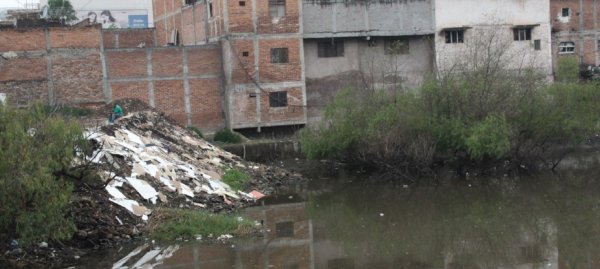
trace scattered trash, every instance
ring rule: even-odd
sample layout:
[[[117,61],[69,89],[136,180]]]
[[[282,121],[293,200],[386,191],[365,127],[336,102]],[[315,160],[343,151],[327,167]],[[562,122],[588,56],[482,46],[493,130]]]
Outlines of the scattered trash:
[[[228,240],[233,238],[233,236],[228,234],[224,234],[226,235],[222,235],[218,237],[217,236],[217,240],[223,241]]]
[[[380,217],[384,217],[384,213],[380,213],[380,215],[379,213]]]
[[[48,243],[46,242],[42,242],[37,245],[41,248],[48,248]]]
[[[248,194],[254,198],[254,199],[258,200],[264,197],[265,197],[265,195],[261,193],[256,190],[254,190],[252,191]]]

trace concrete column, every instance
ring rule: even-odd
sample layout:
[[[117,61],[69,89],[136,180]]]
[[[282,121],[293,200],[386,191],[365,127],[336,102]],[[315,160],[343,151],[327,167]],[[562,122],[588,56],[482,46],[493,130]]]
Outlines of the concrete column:
[[[191,117],[191,105],[190,96],[191,94],[189,82],[189,77],[188,56],[188,49],[184,47],[182,55],[183,55],[183,68],[184,90],[184,99],[185,109],[187,120],[187,125],[191,125],[192,120]]]
[[[102,29],[100,32],[100,54],[102,69],[102,82],[103,92],[105,99],[105,103],[110,103],[112,100],[112,91],[110,85],[108,81],[108,76],[109,72],[108,68],[106,52],[103,43],[104,43]],[[116,41],[117,43],[117,48],[118,46],[118,41]]]
[[[153,50],[149,47],[146,51],[147,74],[148,86],[148,95],[149,105],[154,108],[155,108],[155,99],[154,90],[153,75],[152,54]]]

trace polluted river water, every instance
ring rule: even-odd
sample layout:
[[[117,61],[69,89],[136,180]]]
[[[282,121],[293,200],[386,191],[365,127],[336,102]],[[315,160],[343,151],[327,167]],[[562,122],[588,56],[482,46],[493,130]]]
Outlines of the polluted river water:
[[[600,268],[600,169],[563,170],[558,173],[543,173],[535,176],[513,177],[506,176],[456,180],[451,183],[408,185],[396,182],[378,180],[372,175],[345,170],[331,164],[325,164],[304,173],[313,180],[284,194],[269,197],[240,213],[246,218],[255,220],[262,225],[261,235],[250,238],[237,238],[221,242],[203,240],[178,241],[168,244],[153,243],[149,240],[134,245],[111,249],[82,258],[83,268],[265,268],[300,269],[404,268],[409,269],[442,268],[448,269],[501,268],[547,268],[551,269],[584,268]]]

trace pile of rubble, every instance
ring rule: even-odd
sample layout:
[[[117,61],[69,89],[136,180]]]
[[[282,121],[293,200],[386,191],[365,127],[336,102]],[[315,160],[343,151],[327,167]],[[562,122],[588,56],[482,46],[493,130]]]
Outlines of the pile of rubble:
[[[95,243],[110,242],[116,240],[133,238],[138,235],[156,207],[186,208],[204,210],[212,212],[228,212],[253,203],[264,195],[272,194],[278,187],[301,181],[302,177],[277,168],[246,162],[240,158],[217,147],[200,138],[193,132],[178,125],[163,114],[150,110],[136,111],[120,119],[114,124],[88,130],[86,136],[95,144],[95,151],[84,160],[99,168],[99,174],[103,181],[103,190],[84,191],[77,196],[73,204],[74,214],[78,228],[77,237]],[[246,192],[234,190],[220,179],[226,170],[234,168],[253,177]]]

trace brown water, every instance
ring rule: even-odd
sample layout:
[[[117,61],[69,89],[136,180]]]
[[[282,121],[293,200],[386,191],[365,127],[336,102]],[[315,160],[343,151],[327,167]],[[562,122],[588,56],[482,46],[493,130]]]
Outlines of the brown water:
[[[401,184],[386,182],[373,183],[373,179],[366,180],[367,175],[339,170],[329,165],[322,170],[317,169],[308,174],[314,178],[311,186],[301,188],[295,193],[267,199],[257,206],[244,211],[242,215],[263,222],[265,231],[261,237],[232,241],[225,243],[181,242],[165,245],[148,244],[135,255],[121,264],[115,264],[137,247],[116,249],[86,258],[84,268],[131,268],[136,264],[142,268],[312,268],[324,269],[345,268],[449,268],[456,269],[495,268],[600,268],[600,169],[516,178],[485,178],[435,186],[405,186]],[[146,263],[143,256],[151,257]]]

